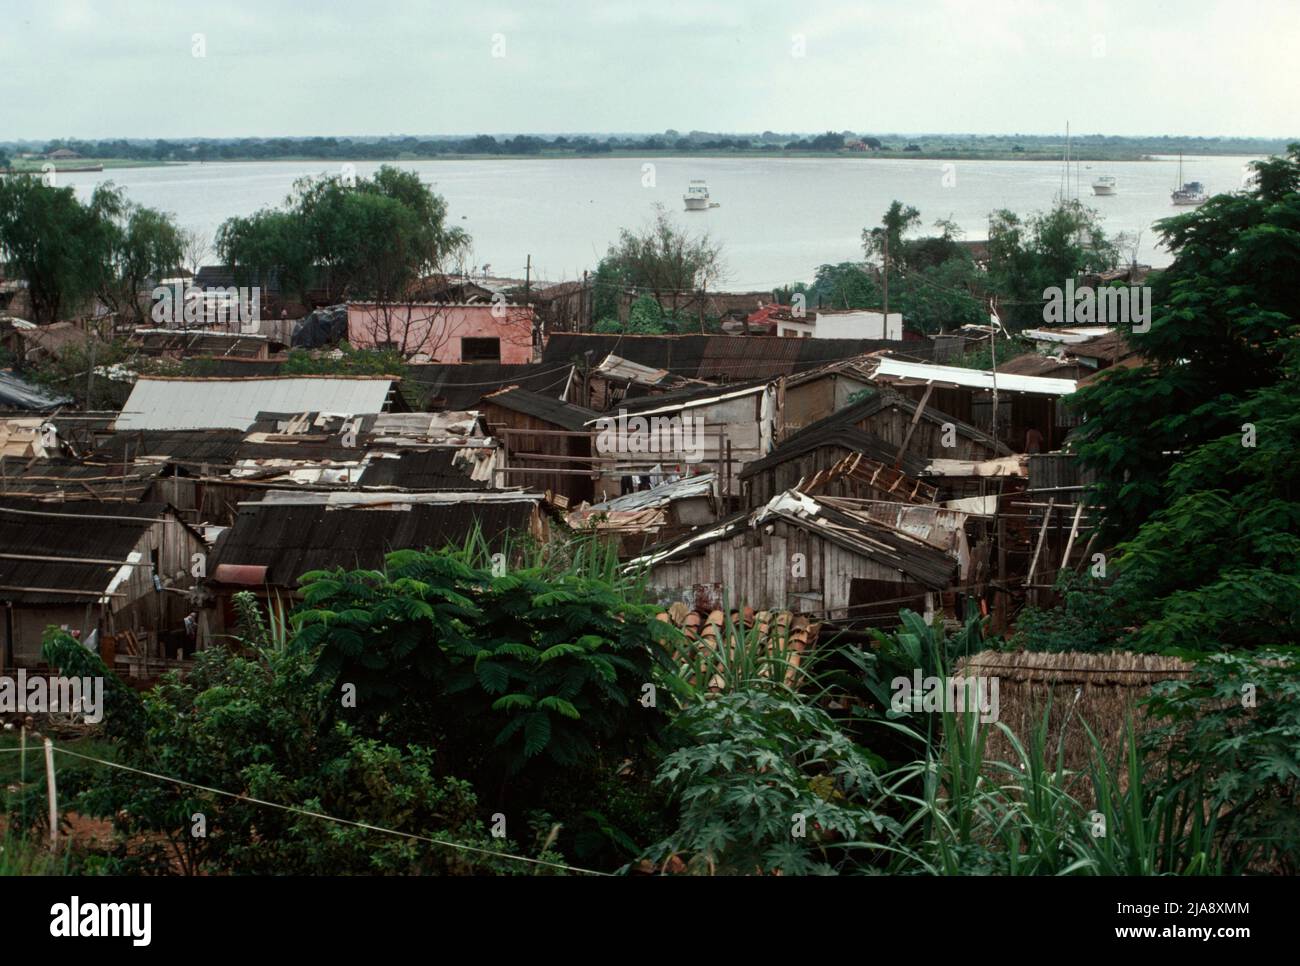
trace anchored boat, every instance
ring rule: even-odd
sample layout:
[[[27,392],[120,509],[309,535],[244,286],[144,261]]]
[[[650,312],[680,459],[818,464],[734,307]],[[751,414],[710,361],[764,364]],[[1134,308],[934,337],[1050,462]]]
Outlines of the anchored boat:
[[[702,180],[690,180],[686,194],[683,197],[686,211],[706,210],[711,206],[709,193],[706,182]]]
[[[1116,194],[1117,182],[1114,176],[1103,175],[1096,178],[1092,183],[1092,188],[1095,195],[1102,196],[1107,196]]]
[[[1183,172],[1182,155],[1179,154],[1179,169],[1178,182],[1182,185],[1171,193],[1171,202],[1176,206],[1197,206],[1209,199],[1202,183],[1198,181],[1183,182]]]

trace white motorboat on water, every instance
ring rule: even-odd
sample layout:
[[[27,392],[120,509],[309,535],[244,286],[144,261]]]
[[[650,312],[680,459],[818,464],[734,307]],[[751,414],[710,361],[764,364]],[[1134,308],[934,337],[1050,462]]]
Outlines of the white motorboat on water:
[[[706,182],[702,180],[690,180],[686,194],[682,197],[685,204],[685,210],[690,211],[707,210],[710,206],[710,197]]]
[[[1092,188],[1095,195],[1102,196],[1108,196],[1116,194],[1117,182],[1115,177],[1107,175],[1102,175],[1094,179],[1092,183]]]

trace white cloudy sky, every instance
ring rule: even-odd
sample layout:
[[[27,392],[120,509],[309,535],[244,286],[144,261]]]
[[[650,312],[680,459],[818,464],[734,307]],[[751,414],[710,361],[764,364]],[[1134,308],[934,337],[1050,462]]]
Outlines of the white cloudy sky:
[[[147,137],[701,130],[1052,133],[1070,125],[1082,133],[1293,136],[1300,126],[1295,70],[1300,42],[1299,0],[815,0],[573,0],[326,0],[298,3],[269,0],[0,0],[0,138]],[[194,34],[204,34],[206,57],[193,57]],[[493,57],[494,34],[504,39],[504,57]]]

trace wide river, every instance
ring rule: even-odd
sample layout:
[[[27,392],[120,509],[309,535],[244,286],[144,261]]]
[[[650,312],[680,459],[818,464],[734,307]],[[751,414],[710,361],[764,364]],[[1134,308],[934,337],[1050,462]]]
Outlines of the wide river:
[[[653,204],[662,203],[682,224],[721,243],[725,273],[721,288],[752,291],[811,278],[820,264],[862,259],[861,229],[876,223],[894,198],[920,209],[925,227],[942,218],[957,222],[969,240],[986,238],[989,212],[1006,207],[1024,216],[1050,207],[1063,188],[1063,164],[1043,162],[881,159],[685,158],[624,158],[395,162],[418,173],[448,200],[451,221],[467,229],[473,240],[472,265],[499,276],[522,277],[529,254],[534,278],[554,281],[577,278],[596,263],[622,227],[639,227],[653,218]],[[173,213],[179,224],[213,235],[223,219],[282,203],[297,177],[340,172],[340,165],[323,162],[224,162],[58,175],[59,183],[74,185],[83,196],[105,179],[124,187],[132,200]],[[1139,237],[1138,259],[1156,266],[1169,263],[1152,224],[1177,212],[1168,197],[1179,176],[1176,157],[1142,162],[1088,162],[1071,167],[1069,192],[1101,212],[1107,232]],[[1201,180],[1210,193],[1239,189],[1249,157],[1199,157],[1184,160],[1184,180]],[[705,179],[717,208],[687,214],[681,198],[690,179]],[[1118,179],[1115,196],[1094,197],[1090,181],[1104,173]],[[378,163],[356,163],[357,176],[372,174]]]

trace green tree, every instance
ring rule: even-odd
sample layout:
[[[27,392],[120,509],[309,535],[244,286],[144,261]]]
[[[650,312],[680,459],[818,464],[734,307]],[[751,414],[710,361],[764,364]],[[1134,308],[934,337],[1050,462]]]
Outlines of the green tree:
[[[1125,618],[1139,625],[1133,641],[1148,648],[1220,649],[1300,642],[1300,385],[1300,295],[1290,280],[1300,271],[1300,147],[1298,143],[1284,156],[1256,163],[1258,182],[1249,190],[1216,196],[1198,209],[1158,225],[1175,262],[1155,280],[1150,331],[1127,335],[1146,363],[1134,369],[1113,369],[1072,397],[1084,420],[1073,439],[1082,461],[1099,475],[1093,500],[1106,508],[1105,533],[1119,544],[1116,591],[1128,604]]]
[[[880,226],[864,230],[862,234],[863,246],[868,259],[878,259],[883,261],[885,250],[889,251],[891,259],[902,257],[903,235],[920,223],[920,210],[896,200],[891,203],[884,215]]]
[[[139,323],[146,320],[147,300],[143,297],[146,283],[157,283],[180,268],[183,260],[183,236],[169,215],[128,201],[122,191],[108,184],[95,188],[90,207],[106,222],[107,258],[96,293],[102,302],[122,319]]]
[[[833,265],[823,265],[818,268],[812,285],[809,289],[809,308],[844,309],[880,307],[880,289],[862,265],[850,262]]]
[[[680,308],[721,278],[722,273],[721,248],[705,232],[694,236],[676,224],[660,204],[652,223],[639,231],[622,229],[617,242],[611,245],[597,269],[597,311],[607,312],[610,293],[630,290],[651,295],[670,317],[677,318]]]
[[[282,209],[265,209],[253,215],[228,219],[218,231],[217,250],[223,260],[262,285],[274,274],[283,288],[302,296],[313,287],[323,289],[329,302],[349,298],[388,304],[405,302],[414,284],[429,274],[450,270],[468,247],[469,237],[458,227],[448,225],[446,201],[421,182],[418,174],[384,165],[370,178],[321,177],[300,179]]]
[[[71,187],[46,186],[38,176],[14,175],[0,178],[0,254],[10,275],[25,279],[34,323],[46,324],[61,320],[69,313],[83,309],[102,284],[106,275],[113,234],[110,224],[96,207],[80,203]]]
[[[1049,211],[1024,219],[1009,210],[1000,210],[991,214],[989,234],[988,288],[999,296],[999,313],[1005,325],[1017,329],[1043,324],[1043,291],[1050,287],[1062,287],[1081,273],[1112,269],[1119,258],[1118,246],[1104,232],[1098,213],[1075,201],[1061,201]]]

